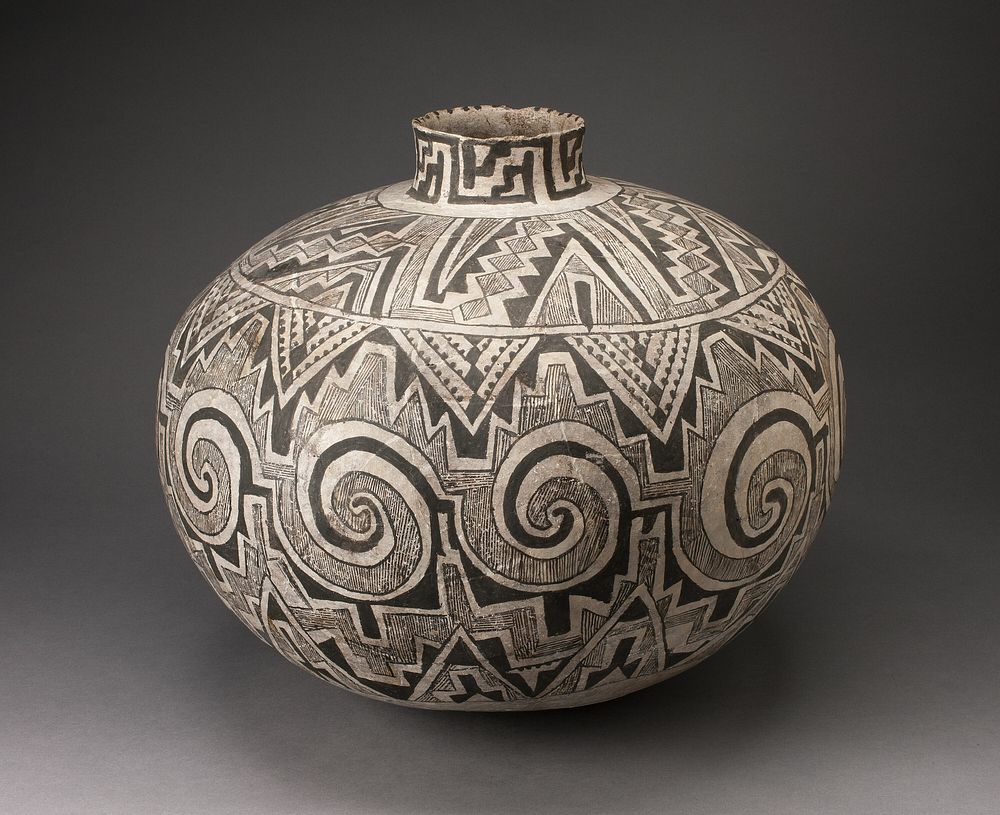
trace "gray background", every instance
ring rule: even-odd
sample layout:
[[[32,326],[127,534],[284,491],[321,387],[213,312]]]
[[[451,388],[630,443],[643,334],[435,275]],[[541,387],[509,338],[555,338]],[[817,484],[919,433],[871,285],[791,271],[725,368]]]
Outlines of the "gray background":
[[[684,3],[582,5],[561,3],[440,3],[193,7],[6,10],[2,36],[3,470],[0,565],[0,812],[63,813],[996,812],[1000,795],[1000,633],[996,386],[998,66],[997,19],[969,4]],[[175,538],[159,492],[153,446],[154,390],[162,348],[183,308],[228,262],[265,233],[309,208],[411,174],[409,118],[437,107],[487,102],[549,105],[588,117],[587,165],[592,173],[640,181],[714,207],[766,239],[805,277],[838,332],[848,377],[848,456],[833,510],[801,572],[761,619],[725,650],[683,676],[621,701],[578,711],[513,715],[435,714],[387,706],[329,688],[266,649],[213,597]]]

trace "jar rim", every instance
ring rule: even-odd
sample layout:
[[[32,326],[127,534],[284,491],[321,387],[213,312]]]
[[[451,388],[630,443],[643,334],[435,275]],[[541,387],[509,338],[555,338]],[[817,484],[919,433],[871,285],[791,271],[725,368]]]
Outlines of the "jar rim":
[[[412,120],[414,129],[437,135],[483,142],[517,142],[557,136],[585,128],[585,120],[577,114],[566,113],[546,107],[529,107],[515,108],[504,105],[476,105],[434,110]]]

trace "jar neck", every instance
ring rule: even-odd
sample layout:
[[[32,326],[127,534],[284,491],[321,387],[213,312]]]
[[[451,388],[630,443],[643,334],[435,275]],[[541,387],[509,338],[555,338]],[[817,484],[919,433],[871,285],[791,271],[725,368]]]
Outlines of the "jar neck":
[[[477,106],[436,111],[413,120],[416,161],[415,175],[408,196],[426,204],[485,206],[524,203],[544,205],[564,201],[591,189],[583,167],[584,120],[578,116],[542,108],[515,109],[501,106]]]

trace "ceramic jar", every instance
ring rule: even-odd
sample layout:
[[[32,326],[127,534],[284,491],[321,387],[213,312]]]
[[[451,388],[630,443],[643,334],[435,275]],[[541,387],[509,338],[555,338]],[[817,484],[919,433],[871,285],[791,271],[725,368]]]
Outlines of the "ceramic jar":
[[[584,120],[556,111],[483,106],[433,112],[413,121],[417,168],[413,180],[354,195],[300,217],[245,252],[185,312],[168,345],[158,399],[158,448],[163,487],[179,536],[209,584],[248,627],[292,661],[334,685],[388,701],[426,707],[500,710],[571,706],[613,698],[674,675],[707,657],[749,623],[796,571],[826,512],[840,468],[844,425],[843,376],[832,331],[802,281],[760,240],[713,211],[648,187],[588,175],[583,168]]]

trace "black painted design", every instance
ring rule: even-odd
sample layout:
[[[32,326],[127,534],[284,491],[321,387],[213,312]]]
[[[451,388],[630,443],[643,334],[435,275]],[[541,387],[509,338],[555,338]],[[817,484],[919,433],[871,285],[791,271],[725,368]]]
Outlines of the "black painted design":
[[[332,204],[285,227],[250,250],[193,302],[171,338],[160,387],[158,437],[162,481],[180,537],[210,584],[250,628],[292,660],[334,684],[384,699],[428,706],[500,708],[572,705],[618,695],[682,671],[712,653],[755,617],[798,567],[829,505],[842,454],[844,411],[841,367],[826,319],[801,282],[770,248],[715,213],[653,190],[627,184],[609,201],[585,209],[520,217],[470,218],[386,210],[373,191]],[[502,148],[489,160],[477,152],[471,180],[503,178]],[[553,144],[563,167],[579,165],[579,144]],[[514,182],[540,165],[520,163],[507,174]],[[489,196],[504,197],[507,180],[492,185]]]

